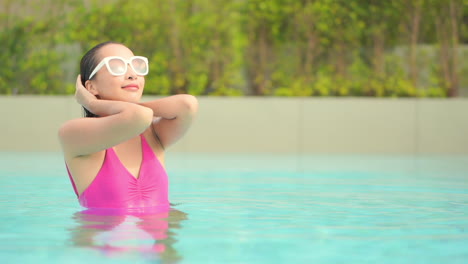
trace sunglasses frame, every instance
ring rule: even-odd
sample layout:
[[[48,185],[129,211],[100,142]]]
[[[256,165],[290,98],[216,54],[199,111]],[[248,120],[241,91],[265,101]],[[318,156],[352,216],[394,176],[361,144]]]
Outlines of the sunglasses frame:
[[[108,56],[110,57],[106,57],[103,59],[101,61],[96,67],[91,74],[88,80],[89,80],[105,65],[109,72],[111,74],[115,76],[120,76],[125,74],[128,70],[128,65],[131,65],[130,66],[137,75],[143,76],[148,74],[149,68],[148,60],[146,57],[140,56],[134,56],[128,59],[128,60],[124,58],[117,56]],[[125,66],[125,70],[121,74],[117,74],[112,71],[108,61],[112,60],[113,59],[119,59],[123,61]],[[132,64],[133,59],[141,59],[146,63],[147,67],[146,72],[144,73],[138,73],[135,69]]]

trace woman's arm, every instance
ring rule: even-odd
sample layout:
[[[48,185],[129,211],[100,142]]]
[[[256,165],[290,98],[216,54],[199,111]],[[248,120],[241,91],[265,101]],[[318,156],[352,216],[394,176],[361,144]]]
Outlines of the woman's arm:
[[[75,96],[78,102],[91,112],[100,116],[100,118],[80,118],[68,121],[60,127],[58,134],[63,150],[68,157],[74,157],[87,155],[109,148],[134,137],[146,130],[150,126],[153,116],[153,111],[149,108],[137,104],[118,101],[99,100],[82,85],[78,76]]]
[[[183,136],[190,126],[198,110],[198,101],[194,96],[185,94],[176,95],[139,104],[152,109],[155,117],[160,117],[160,120],[152,124],[157,136],[156,140],[160,142],[164,149],[166,148],[174,143]]]

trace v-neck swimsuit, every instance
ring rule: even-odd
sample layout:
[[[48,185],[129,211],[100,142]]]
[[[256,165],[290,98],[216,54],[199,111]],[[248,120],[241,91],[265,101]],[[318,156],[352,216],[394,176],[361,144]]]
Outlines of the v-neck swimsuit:
[[[140,134],[142,149],[142,161],[138,179],[134,176],[125,168],[112,148],[106,149],[104,161],[101,168],[92,182],[80,196],[67,165],[68,174],[75,192],[81,205],[88,208],[136,208],[157,207],[160,209],[169,209],[170,205],[168,199],[168,178],[165,170],[146,141],[144,136]]]

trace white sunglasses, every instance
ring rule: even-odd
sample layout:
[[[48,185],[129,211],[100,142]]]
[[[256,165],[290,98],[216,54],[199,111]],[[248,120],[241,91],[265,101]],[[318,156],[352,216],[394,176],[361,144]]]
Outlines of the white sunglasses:
[[[124,75],[127,71],[129,63],[134,72],[138,75],[147,75],[149,70],[148,61],[147,57],[138,56],[134,56],[127,60],[121,57],[115,56],[111,56],[109,57],[105,57],[96,67],[91,74],[88,80],[90,80],[105,64],[110,74],[117,76]]]

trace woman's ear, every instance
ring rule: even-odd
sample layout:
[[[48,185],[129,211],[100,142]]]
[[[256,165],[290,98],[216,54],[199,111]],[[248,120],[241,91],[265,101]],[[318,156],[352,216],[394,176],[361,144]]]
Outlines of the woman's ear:
[[[92,94],[96,96],[98,95],[98,92],[95,86],[90,80],[87,80],[85,83],[85,88]]]

